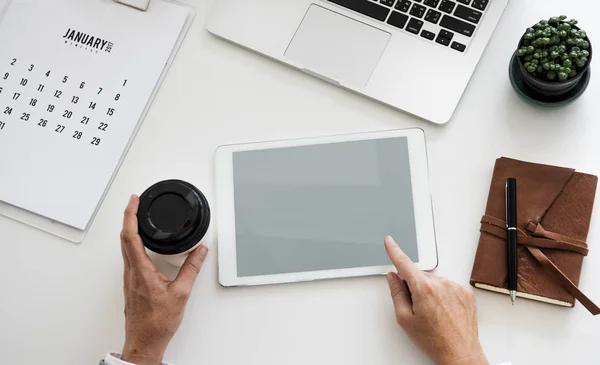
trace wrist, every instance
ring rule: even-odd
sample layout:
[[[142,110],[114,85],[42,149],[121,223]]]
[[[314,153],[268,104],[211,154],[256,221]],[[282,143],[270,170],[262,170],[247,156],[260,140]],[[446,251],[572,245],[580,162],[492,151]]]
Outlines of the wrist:
[[[470,351],[466,351],[465,353],[459,354],[451,358],[448,358],[439,362],[438,365],[490,365],[482,349],[479,345],[479,347]]]
[[[163,358],[165,350],[161,347],[149,346],[143,346],[132,343],[126,341],[122,351],[121,360],[138,365],[161,365]]]

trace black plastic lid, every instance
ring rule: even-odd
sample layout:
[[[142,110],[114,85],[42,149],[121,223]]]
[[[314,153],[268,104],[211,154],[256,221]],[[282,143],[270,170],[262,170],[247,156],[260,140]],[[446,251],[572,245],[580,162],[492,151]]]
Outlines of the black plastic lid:
[[[139,233],[146,247],[152,251],[165,255],[173,255],[185,252],[192,248],[203,238],[207,231],[210,223],[210,210],[207,199],[198,189],[191,184],[180,180],[168,180],[157,183],[146,190],[140,197],[140,203],[137,216],[138,216]]]

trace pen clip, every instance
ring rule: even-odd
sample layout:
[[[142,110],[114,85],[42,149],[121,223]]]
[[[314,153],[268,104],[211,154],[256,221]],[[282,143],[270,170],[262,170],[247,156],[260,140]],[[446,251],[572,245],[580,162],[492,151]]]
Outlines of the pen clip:
[[[507,179],[505,186],[505,224],[507,231],[509,227],[508,206],[508,181]]]

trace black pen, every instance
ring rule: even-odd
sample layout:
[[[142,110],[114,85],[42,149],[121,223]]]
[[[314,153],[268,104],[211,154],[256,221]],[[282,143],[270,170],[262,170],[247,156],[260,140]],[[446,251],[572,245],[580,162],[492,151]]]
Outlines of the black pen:
[[[508,285],[513,306],[516,300],[517,286],[517,274],[518,270],[517,245],[517,200],[516,179],[514,178],[508,178],[506,184],[505,194],[506,204],[506,217],[507,239],[507,250],[508,272]]]

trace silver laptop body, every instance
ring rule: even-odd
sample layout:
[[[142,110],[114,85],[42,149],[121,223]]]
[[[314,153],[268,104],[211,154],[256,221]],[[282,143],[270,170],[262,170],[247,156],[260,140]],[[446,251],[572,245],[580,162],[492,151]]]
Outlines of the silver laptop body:
[[[435,123],[444,124],[450,120],[509,0],[260,0],[217,0],[207,23],[207,29],[215,35],[289,65],[309,74]]]

